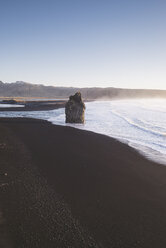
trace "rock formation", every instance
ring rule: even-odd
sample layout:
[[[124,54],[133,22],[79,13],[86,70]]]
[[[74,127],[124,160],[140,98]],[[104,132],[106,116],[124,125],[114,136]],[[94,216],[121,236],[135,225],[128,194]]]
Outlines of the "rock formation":
[[[84,119],[85,105],[83,101],[82,102],[81,94],[82,93],[78,92],[73,96],[70,96],[68,101],[65,106],[66,122],[67,123],[84,123]]]

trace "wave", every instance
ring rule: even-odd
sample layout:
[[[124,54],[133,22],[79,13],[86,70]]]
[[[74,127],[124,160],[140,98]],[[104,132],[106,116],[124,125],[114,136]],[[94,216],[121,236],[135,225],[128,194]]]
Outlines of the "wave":
[[[86,103],[86,121],[85,125],[75,124],[66,124],[76,128],[83,129],[107,135],[115,138],[121,140],[121,141],[130,145],[136,144],[134,148],[143,152],[141,153],[146,153],[148,157],[154,157],[160,159],[166,155],[166,112],[157,111],[155,106],[158,104],[158,108],[160,109],[160,104],[163,105],[163,101],[156,102],[150,106],[150,101],[147,105],[145,104],[143,105],[142,101],[124,101],[120,101],[96,102],[90,102]],[[61,125],[65,125],[65,113],[64,109],[59,109],[47,111],[29,112],[23,112],[19,111],[15,112],[0,112],[0,117],[27,117],[47,120],[55,124]],[[163,106],[162,110],[165,108]],[[166,100],[165,105],[166,107]],[[166,156],[165,159],[166,162]]]
[[[143,131],[148,132],[152,134],[164,137],[165,136],[166,138],[166,132],[163,133],[163,132],[152,130],[154,129],[147,128],[144,126],[139,125],[135,122],[133,121],[135,120],[129,119],[129,118],[122,115],[116,111],[114,110],[112,110],[112,113],[116,115],[124,120],[129,124],[130,124],[130,125],[142,130]]]

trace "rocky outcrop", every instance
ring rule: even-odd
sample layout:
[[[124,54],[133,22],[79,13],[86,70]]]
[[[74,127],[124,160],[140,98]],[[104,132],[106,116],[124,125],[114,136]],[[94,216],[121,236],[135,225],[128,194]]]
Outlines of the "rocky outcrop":
[[[85,119],[84,121],[85,105],[83,101],[82,102],[81,94],[82,93],[78,92],[73,96],[70,96],[68,101],[65,106],[66,122],[67,123],[84,123]]]

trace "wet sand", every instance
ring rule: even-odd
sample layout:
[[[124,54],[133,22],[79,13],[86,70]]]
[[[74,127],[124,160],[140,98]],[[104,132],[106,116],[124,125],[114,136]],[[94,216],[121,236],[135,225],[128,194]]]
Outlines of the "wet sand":
[[[6,225],[13,247],[82,247],[129,248],[133,247],[144,248],[166,248],[166,167],[147,160],[131,148],[109,137],[69,127],[56,126],[44,121],[29,119],[4,119],[0,120],[0,142],[7,145],[0,147],[1,171],[9,173],[5,179],[2,175],[0,180],[8,184],[0,188],[1,209],[6,220]]]
[[[16,107],[1,107],[1,103],[0,106],[0,110],[1,112],[10,111],[41,111],[45,111],[52,110],[65,107],[65,105],[66,101],[62,100],[51,100],[49,101],[27,101],[19,102],[19,104],[16,104],[15,103]],[[18,107],[16,106],[19,105],[24,105],[24,107]],[[2,103],[3,105],[3,102]]]

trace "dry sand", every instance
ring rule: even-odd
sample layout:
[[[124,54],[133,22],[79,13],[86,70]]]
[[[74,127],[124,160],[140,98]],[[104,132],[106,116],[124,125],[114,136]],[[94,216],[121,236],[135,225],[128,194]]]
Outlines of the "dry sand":
[[[0,143],[5,145],[0,148],[1,173],[8,173],[7,177],[1,176],[0,182],[9,184],[0,188],[1,211],[6,221],[6,237],[14,247],[65,247],[93,247],[116,248],[166,248],[166,167],[149,161],[140,155],[133,149],[109,137],[68,127],[55,126],[45,121],[26,119],[0,119]]]

